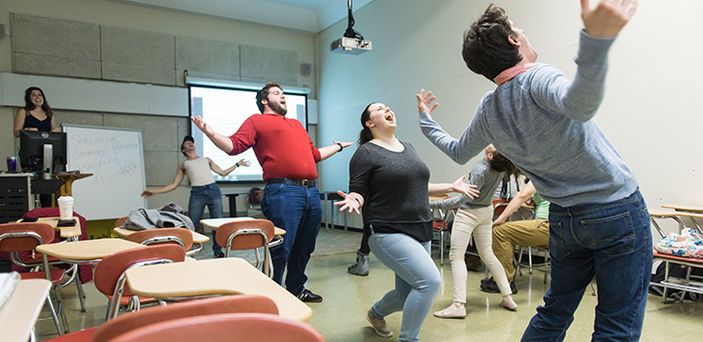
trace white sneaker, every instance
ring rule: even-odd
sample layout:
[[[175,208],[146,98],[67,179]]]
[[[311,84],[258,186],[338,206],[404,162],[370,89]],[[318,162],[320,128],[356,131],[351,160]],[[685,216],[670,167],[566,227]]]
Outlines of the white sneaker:
[[[370,309],[367,314],[367,319],[374,329],[376,334],[382,337],[392,337],[393,333],[390,329],[386,323],[384,319],[375,318],[372,314]]]

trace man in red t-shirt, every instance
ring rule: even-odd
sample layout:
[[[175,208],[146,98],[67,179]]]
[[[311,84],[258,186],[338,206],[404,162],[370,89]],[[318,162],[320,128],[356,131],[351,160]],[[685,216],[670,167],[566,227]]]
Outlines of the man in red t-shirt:
[[[269,82],[257,93],[256,101],[261,114],[255,114],[248,118],[232,136],[228,137],[219,134],[199,117],[193,117],[192,121],[218,148],[231,155],[236,155],[252,147],[263,170],[263,179],[266,184],[261,204],[263,214],[277,226],[287,230],[282,244],[271,249],[274,268],[274,280],[281,285],[284,271],[287,265],[285,285],[289,292],[306,302],[322,302],[322,297],[304,288],[307,278],[304,273],[311,254],[314,249],[316,237],[320,226],[322,213],[318,189],[315,181],[317,177],[316,164],[349,146],[351,142],[335,142],[331,145],[316,149],[306,131],[298,120],[285,118],[287,108],[284,94],[280,84]]]

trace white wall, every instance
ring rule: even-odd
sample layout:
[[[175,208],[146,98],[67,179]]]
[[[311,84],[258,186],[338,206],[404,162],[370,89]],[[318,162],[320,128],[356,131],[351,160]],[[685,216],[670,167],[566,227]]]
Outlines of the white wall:
[[[418,127],[415,94],[420,88],[431,89],[438,97],[439,106],[433,116],[454,136],[458,136],[471,120],[476,105],[482,95],[495,85],[466,69],[460,54],[463,32],[485,9],[491,1],[462,1],[383,0],[372,2],[355,13],[355,29],[373,42],[373,51],[357,56],[330,53],[329,43],[343,34],[346,23],[338,23],[319,34],[317,40],[320,58],[319,104],[320,114],[319,137],[321,142],[340,140],[356,140],[360,127],[359,118],[364,106],[373,101],[383,101],[395,111],[399,123],[398,138],[411,142],[431,169],[433,181],[448,181],[465,172],[476,159],[463,166],[455,164],[425,139]],[[652,209],[664,203],[678,202],[703,204],[701,195],[703,163],[700,151],[703,146],[701,138],[703,85],[700,81],[703,67],[699,60],[703,50],[697,39],[703,17],[703,2],[698,0],[656,1],[641,0],[638,11],[612,47],[605,99],[595,120],[636,174],[646,201]],[[518,27],[523,28],[540,55],[538,62],[558,65],[569,77],[575,73],[575,57],[581,24],[579,0],[507,0],[497,3],[505,8]],[[344,154],[323,162],[321,175],[324,189],[348,189],[348,163],[354,149],[348,149]]]

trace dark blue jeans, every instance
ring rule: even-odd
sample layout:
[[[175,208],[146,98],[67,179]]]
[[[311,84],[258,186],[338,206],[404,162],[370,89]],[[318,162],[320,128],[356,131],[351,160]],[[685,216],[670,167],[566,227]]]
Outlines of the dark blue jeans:
[[[219,188],[215,182],[204,186],[195,186],[191,187],[191,191],[188,208],[189,215],[197,231],[202,231],[199,228],[201,219],[203,215],[205,207],[208,207],[210,218],[222,218],[222,196]],[[222,252],[222,248],[216,243],[215,236],[216,231],[212,230],[213,253],[216,254]]]
[[[285,285],[288,291],[297,296],[304,290],[304,285],[307,280],[305,270],[311,254],[314,250],[316,238],[320,227],[322,213],[319,194],[317,187],[305,187],[297,185],[281,184],[266,184],[261,203],[262,213],[277,226],[286,230],[282,244],[271,249],[274,269],[274,279],[277,283],[282,284],[284,272],[287,266]]]
[[[573,320],[573,314],[582,299],[585,290],[595,275],[598,293],[593,341],[638,341],[641,333],[652,264],[652,244],[648,210],[638,190],[627,198],[606,204],[582,205],[566,208],[550,204],[550,232],[549,249],[551,260],[551,285],[544,297],[545,305],[537,307],[537,313],[532,319],[523,336],[521,341],[562,341],[569,326]]]

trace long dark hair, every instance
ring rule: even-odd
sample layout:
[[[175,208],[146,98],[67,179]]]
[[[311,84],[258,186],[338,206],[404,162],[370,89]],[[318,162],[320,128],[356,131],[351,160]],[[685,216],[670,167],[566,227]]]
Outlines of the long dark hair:
[[[360,132],[359,136],[358,145],[362,145],[373,139],[373,136],[369,128],[365,124],[370,118],[370,107],[374,104],[379,102],[373,102],[366,106],[366,107],[362,113],[360,120],[361,121],[362,129]]]
[[[43,99],[43,103],[41,107],[46,114],[49,119],[53,116],[53,112],[51,108],[48,104],[46,97],[44,94],[43,90],[37,87],[30,87],[25,90],[25,96],[24,98],[25,102],[25,106],[24,108],[28,111],[34,110],[36,106],[32,103],[31,99],[31,95],[32,91],[37,90],[42,94]]]
[[[499,172],[506,172],[507,175],[513,174],[517,174],[517,169],[512,162],[497,151],[492,153],[493,157],[490,161],[489,164],[492,169]]]

